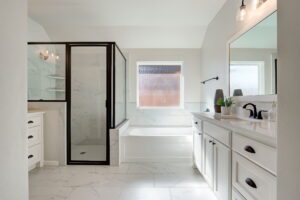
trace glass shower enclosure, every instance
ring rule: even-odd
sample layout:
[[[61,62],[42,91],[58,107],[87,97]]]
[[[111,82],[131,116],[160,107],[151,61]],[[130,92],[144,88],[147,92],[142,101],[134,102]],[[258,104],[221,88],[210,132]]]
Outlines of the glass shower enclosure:
[[[110,164],[109,131],[115,128],[126,120],[126,59],[118,47],[115,42],[67,42],[65,43],[29,43],[29,49],[41,49],[42,54],[48,55],[51,48],[51,52],[61,52],[53,54],[54,66],[60,70],[51,71],[53,77],[57,77],[57,83],[50,87],[45,89],[47,92],[51,88],[56,95],[44,95],[42,99],[37,95],[32,98],[32,91],[29,87],[29,101],[48,102],[65,101],[67,104],[67,164]],[[41,56],[39,51],[33,51],[29,56],[32,61],[35,57],[40,63]],[[29,83],[38,78],[29,73],[28,77]],[[38,80],[49,79],[49,76],[39,75]],[[63,64],[57,65],[63,62],[59,60],[63,60],[65,65],[65,71],[61,70]],[[58,82],[62,88],[57,88]],[[41,67],[42,71],[48,68]],[[61,49],[66,50],[63,54]],[[49,100],[44,98],[50,96]]]

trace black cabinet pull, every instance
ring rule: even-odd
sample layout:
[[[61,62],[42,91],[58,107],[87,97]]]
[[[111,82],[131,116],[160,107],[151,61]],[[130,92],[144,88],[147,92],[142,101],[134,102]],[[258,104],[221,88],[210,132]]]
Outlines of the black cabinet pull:
[[[29,155],[28,158],[29,159],[33,158],[34,156],[33,155]]]
[[[29,123],[27,124],[31,124],[35,122],[31,120],[27,122]]]
[[[212,143],[214,141],[210,140],[209,139],[209,143]]]
[[[28,139],[32,139],[33,137],[31,134],[29,137],[28,135]]]
[[[199,122],[195,122],[196,126],[198,123]]]
[[[250,146],[247,146],[243,149],[246,151],[250,153],[255,154],[256,153],[254,149]]]
[[[214,145],[217,143],[213,142],[211,143]]]
[[[254,181],[250,178],[247,178],[245,181],[249,186],[256,189],[257,187],[257,186]]]

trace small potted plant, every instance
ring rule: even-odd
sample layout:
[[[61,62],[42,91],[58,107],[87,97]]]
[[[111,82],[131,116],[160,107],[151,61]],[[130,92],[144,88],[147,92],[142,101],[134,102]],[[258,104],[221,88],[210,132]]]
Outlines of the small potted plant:
[[[226,96],[224,99],[220,98],[217,102],[217,105],[221,106],[221,114],[224,115],[230,115],[231,113],[231,107],[234,103],[231,97],[227,98]]]

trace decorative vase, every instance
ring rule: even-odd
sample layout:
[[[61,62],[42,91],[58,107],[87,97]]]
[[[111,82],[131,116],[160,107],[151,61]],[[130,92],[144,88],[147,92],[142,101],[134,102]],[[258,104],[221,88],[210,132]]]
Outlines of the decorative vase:
[[[224,99],[224,94],[222,89],[217,89],[215,93],[214,101],[214,105],[215,113],[221,113],[221,106],[217,105],[217,101],[221,98],[222,99]]]
[[[224,115],[231,115],[231,107],[227,107],[223,106],[221,108],[221,114]]]
[[[233,93],[233,96],[243,96],[243,94],[242,89],[235,89]]]

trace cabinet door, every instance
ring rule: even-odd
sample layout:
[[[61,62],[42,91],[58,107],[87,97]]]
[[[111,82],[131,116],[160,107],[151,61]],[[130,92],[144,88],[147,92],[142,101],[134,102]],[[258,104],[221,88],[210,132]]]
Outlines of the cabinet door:
[[[211,188],[213,188],[213,183],[214,165],[214,155],[213,138],[209,137],[208,135],[204,134],[203,137],[203,141],[204,157],[203,162],[204,160],[203,169],[203,175],[206,180]]]
[[[203,137],[202,133],[198,132],[200,131],[195,130],[194,133],[194,163],[195,165],[202,174],[202,165],[203,167],[202,162],[203,164],[202,159],[202,155],[203,149],[202,151],[203,146],[202,141],[203,143]]]
[[[230,200],[231,198],[231,152],[229,148],[222,144],[216,141],[215,140],[213,144],[214,148],[214,190],[215,194],[219,200]]]

